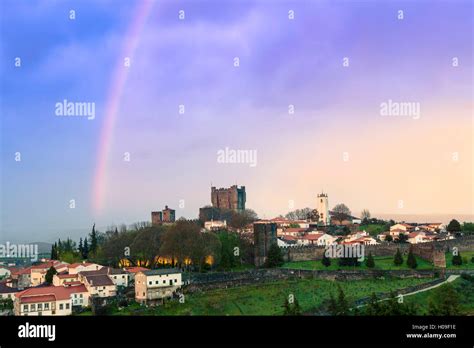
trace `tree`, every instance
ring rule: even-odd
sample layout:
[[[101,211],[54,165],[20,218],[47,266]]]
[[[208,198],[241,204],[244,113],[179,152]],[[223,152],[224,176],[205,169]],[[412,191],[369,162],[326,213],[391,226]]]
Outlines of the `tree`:
[[[447,227],[447,231],[454,234],[458,235],[461,231],[461,226],[459,222],[455,219],[454,219],[450,221]]]
[[[412,248],[410,248],[407,259],[407,264],[409,268],[415,269],[417,266],[417,261],[414,254],[413,253]]]
[[[363,225],[364,224],[368,224],[369,222],[369,218],[370,220],[371,215],[368,209],[363,209],[365,210],[362,210],[361,215]]]
[[[428,299],[428,311],[430,315],[443,316],[448,316],[461,315],[460,308],[460,301],[458,292],[455,289],[452,284],[447,283],[433,290],[432,295]]]
[[[460,253],[458,252],[457,251],[456,255],[453,255],[452,260],[452,265],[457,266],[458,266],[462,265],[463,261]]]
[[[87,259],[88,258],[89,250],[89,245],[87,237],[84,240],[84,242],[82,256],[83,259]]]
[[[279,247],[276,242],[271,244],[269,249],[268,252],[267,259],[265,265],[268,268],[278,267],[282,265],[283,265],[284,261],[283,256]]]
[[[326,253],[323,253],[322,263],[325,267],[329,267],[331,264],[331,259],[326,256]]]
[[[374,268],[375,266],[375,262],[371,252],[370,251],[366,261],[366,266],[369,268]]]
[[[378,298],[375,293],[376,292],[372,292],[369,302],[365,308],[364,314],[370,316],[374,316],[381,315],[381,305]]]
[[[285,217],[286,218],[289,220],[307,220],[313,213],[313,209],[312,209],[308,207],[301,209],[297,209],[286,214]]]
[[[82,238],[80,238],[78,248],[78,250],[81,256],[82,257],[84,249],[83,247],[83,243]]]
[[[52,284],[53,281],[53,277],[56,273],[57,275],[57,271],[52,265],[48,270],[45,276],[45,282],[48,284]]]
[[[95,229],[95,224],[94,222],[90,236],[90,243],[89,252],[94,253],[97,251],[98,246],[97,233]]]
[[[330,300],[329,307],[328,309],[331,314],[337,316],[349,315],[350,311],[349,304],[341,287],[338,284],[338,295],[336,300],[331,292],[330,296]]]
[[[57,260],[58,258],[57,244],[56,242],[52,245],[51,256],[51,260]]]
[[[335,206],[332,211],[332,216],[335,220],[339,221],[340,225],[346,219],[347,219],[351,216],[351,212],[350,210],[345,204],[341,203]]]
[[[387,235],[386,236],[385,241],[389,242],[393,241],[393,237],[389,234]]]
[[[397,251],[394,257],[394,265],[399,266],[403,264],[403,259],[402,255],[400,251],[401,250],[397,248]]]
[[[312,210],[307,214],[307,218],[306,219],[311,222],[318,222],[319,220],[320,215],[316,208]]]
[[[288,299],[289,298],[286,298],[284,304],[284,311],[283,315],[287,315],[286,316],[290,315],[294,316],[297,315],[301,315],[301,309],[298,301],[295,297],[293,303],[290,303]]]
[[[407,243],[408,241],[408,235],[404,233],[400,233],[397,239],[397,243]]]

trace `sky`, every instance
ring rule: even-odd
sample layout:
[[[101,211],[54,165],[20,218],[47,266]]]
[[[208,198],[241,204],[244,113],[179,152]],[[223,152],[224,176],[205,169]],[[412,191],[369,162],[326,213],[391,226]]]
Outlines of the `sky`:
[[[192,1],[58,0],[39,1],[5,0],[0,2],[1,37],[0,50],[1,207],[0,240],[51,241],[69,236],[76,239],[89,232],[93,223],[103,229],[108,225],[150,220],[150,212],[171,206],[178,217],[197,218],[199,208],[210,203],[210,186],[227,187],[236,184],[246,186],[248,208],[254,209],[261,218],[271,218],[297,208],[316,207],[316,193],[328,192],[330,207],[343,202],[356,214],[366,208],[374,214],[474,214],[473,71],[473,5],[471,1],[246,1],[196,0]],[[57,115],[57,102],[94,104],[95,115]],[[218,161],[218,152],[227,149],[255,154],[257,162],[235,163]],[[382,105],[391,105],[388,115],[382,111]],[[401,105],[412,107],[397,112]]]

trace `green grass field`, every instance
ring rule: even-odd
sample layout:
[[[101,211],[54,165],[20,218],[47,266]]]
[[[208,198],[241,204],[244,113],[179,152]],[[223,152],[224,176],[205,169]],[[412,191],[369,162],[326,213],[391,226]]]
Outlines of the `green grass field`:
[[[348,297],[352,300],[368,296],[373,292],[382,292],[387,293],[392,290],[400,289],[426,282],[430,279],[417,279],[413,278],[403,279],[374,279],[345,282],[316,279],[272,282],[258,285],[252,285],[226,289],[213,290],[202,293],[186,294],[185,303],[180,303],[176,300],[170,301],[163,306],[152,307],[148,308],[135,304],[120,311],[114,309],[111,315],[279,315],[283,314],[283,305],[286,298],[292,293],[298,301],[303,312],[315,310],[328,300],[331,292],[336,294],[337,284],[341,287]],[[90,315],[90,312],[85,312],[80,315]]]
[[[474,315],[474,282],[466,280],[460,277],[451,283],[456,291],[459,295],[460,299],[461,311],[460,315]],[[424,315],[428,314],[428,307],[429,299],[435,289],[433,289],[428,291],[409,296],[404,297],[404,302],[409,303],[413,303],[418,307],[419,315]]]
[[[326,267],[321,263],[321,260],[313,261],[297,261],[285,263],[282,267],[292,269],[319,270],[366,270],[368,269],[365,264],[365,261],[361,263],[361,265],[356,267],[348,266],[339,266],[337,260],[338,259],[333,259],[330,266]],[[404,263],[400,266],[395,266],[393,263],[393,256],[387,257],[374,257],[375,263],[375,267],[372,269],[383,270],[410,270],[406,263],[406,256],[404,259]],[[431,263],[422,259],[417,257],[417,263],[418,265],[416,269],[424,270],[425,269],[432,269],[433,267]]]
[[[446,253],[446,265],[448,269],[474,269],[474,264],[471,260],[473,256],[474,258],[474,251],[469,251],[467,252],[460,252],[461,257],[462,259],[467,258],[466,264],[463,260],[463,264],[459,266],[456,266],[452,265],[452,257],[453,257],[452,253]]]

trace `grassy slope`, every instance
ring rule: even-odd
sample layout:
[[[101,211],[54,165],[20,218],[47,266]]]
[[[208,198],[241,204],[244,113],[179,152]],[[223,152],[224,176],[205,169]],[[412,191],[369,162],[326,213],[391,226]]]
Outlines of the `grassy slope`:
[[[460,296],[460,301],[462,309],[462,313],[459,315],[474,315],[474,282],[470,281],[461,278],[457,278],[452,284]],[[427,314],[429,297],[430,297],[434,290],[435,289],[405,297],[404,300],[407,303],[413,303],[419,306],[420,315],[424,315]]]
[[[470,251],[468,252],[461,252],[461,258],[463,258],[467,257],[467,263],[463,263],[462,265],[458,266],[453,266],[452,263],[452,257],[453,257],[452,253],[446,253],[446,264],[448,269],[474,269],[474,263],[470,261],[473,256],[474,258],[474,251]]]
[[[115,315],[241,315],[281,315],[283,311],[283,305],[285,298],[292,294],[297,298],[303,311],[307,311],[317,308],[325,301],[329,299],[329,294],[336,291],[339,284],[350,299],[355,299],[368,296],[373,292],[387,292],[427,282],[427,279],[411,279],[376,279],[344,282],[315,279],[310,279],[294,281],[283,281],[226,289],[215,290],[187,295],[184,304],[180,304],[176,300],[168,303],[164,306],[146,309],[137,305],[132,306],[120,311],[116,311]],[[135,313],[134,309],[139,309]]]

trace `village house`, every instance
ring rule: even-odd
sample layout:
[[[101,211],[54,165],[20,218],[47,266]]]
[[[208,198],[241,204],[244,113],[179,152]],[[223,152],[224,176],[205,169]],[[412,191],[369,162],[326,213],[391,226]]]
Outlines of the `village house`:
[[[84,285],[67,287],[61,286],[34,287],[24,290],[15,294],[14,305],[14,314],[18,316],[64,315],[68,315],[72,314],[72,308],[74,304],[81,306],[88,306],[88,293]]]
[[[48,260],[40,264],[31,266],[30,268],[31,280],[31,286],[37,286],[42,284],[45,282],[45,278],[48,270],[52,267],[59,273],[66,272],[68,268],[68,264],[55,260]]]
[[[137,302],[148,304],[153,304],[160,300],[172,297],[175,292],[182,286],[182,275],[180,270],[176,269],[156,269],[154,270],[150,270],[138,272],[135,276],[135,297]]]
[[[278,234],[278,229],[277,232],[277,236],[290,236],[297,237],[301,236],[307,232],[307,228],[286,228],[282,230],[280,234]]]
[[[129,274],[129,282],[133,282],[135,278],[136,273],[137,273],[141,271],[146,271],[149,269],[142,267],[136,266],[132,266],[130,267],[125,267],[124,270],[125,271]]]
[[[79,280],[78,279],[78,275],[76,274],[71,274],[64,273],[60,274],[55,274],[53,277],[53,285],[56,286],[60,286],[66,284],[64,283],[68,283]]]
[[[77,274],[81,272],[88,271],[93,271],[101,269],[103,266],[93,263],[85,262],[81,262],[83,263],[76,263],[69,265],[68,270],[69,274]]]
[[[13,287],[23,289],[31,286],[31,269],[32,268],[28,267],[26,268],[22,268],[11,270],[11,275],[10,275],[12,286]]]
[[[415,228],[415,226],[409,224],[403,223],[398,223],[396,224],[395,224],[390,227],[390,231],[396,231],[406,233],[413,231]]]
[[[116,295],[117,287],[108,274],[101,273],[96,271],[85,271],[79,273],[78,278],[80,282],[84,284],[89,293],[91,297],[112,297]]]
[[[7,286],[6,282],[0,282],[0,299],[4,300],[9,299],[10,299],[13,301],[17,292],[21,291],[20,289],[14,288]]]
[[[11,273],[10,269],[9,269],[6,267],[0,267],[0,279],[4,278],[9,277]]]

